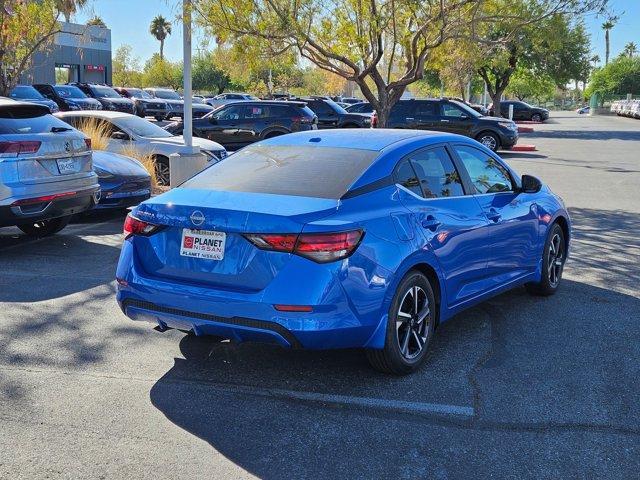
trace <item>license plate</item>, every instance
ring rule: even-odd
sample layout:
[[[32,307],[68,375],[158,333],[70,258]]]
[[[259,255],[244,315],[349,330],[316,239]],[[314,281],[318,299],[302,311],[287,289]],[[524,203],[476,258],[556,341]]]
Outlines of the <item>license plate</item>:
[[[223,232],[200,230],[183,229],[182,236],[180,255],[189,257],[216,260],[222,260],[224,256],[226,237],[226,233]]]
[[[75,159],[58,159],[57,162],[58,169],[60,173],[60,174],[64,174],[73,173],[76,171],[75,163]]]

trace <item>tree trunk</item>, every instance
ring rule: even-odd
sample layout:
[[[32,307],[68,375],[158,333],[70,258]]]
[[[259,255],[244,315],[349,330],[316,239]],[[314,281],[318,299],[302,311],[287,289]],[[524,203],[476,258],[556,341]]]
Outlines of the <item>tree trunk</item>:
[[[606,46],[605,57],[605,65],[607,65],[609,61],[610,50],[610,46],[609,29],[605,29],[605,42]]]
[[[161,39],[160,42],[160,59],[163,60],[164,41],[164,39]]]
[[[498,117],[502,117],[502,113],[500,105],[502,96],[506,87],[505,88],[499,89],[492,93],[491,92],[489,93],[492,100],[493,106],[494,116]],[[509,117],[504,117],[507,118]]]

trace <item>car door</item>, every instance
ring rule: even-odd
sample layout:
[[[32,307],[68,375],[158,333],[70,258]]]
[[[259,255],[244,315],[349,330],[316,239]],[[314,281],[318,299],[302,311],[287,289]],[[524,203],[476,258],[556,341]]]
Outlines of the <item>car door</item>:
[[[412,121],[412,128],[426,130],[441,130],[439,121],[440,119],[437,102],[431,101],[416,100],[412,102],[414,105],[412,116],[407,119]]]
[[[516,278],[535,271],[539,258],[539,222],[536,203],[532,201],[532,194],[520,193],[517,183],[511,172],[496,155],[469,145],[456,144],[452,147],[475,190],[474,195],[484,212],[489,222],[490,242],[490,252],[488,264],[488,273],[496,286],[506,283]]]
[[[473,126],[473,122],[468,113],[458,106],[450,102],[440,102],[440,118],[441,130],[466,136],[472,136],[471,131]]]
[[[418,247],[432,251],[438,260],[440,269],[444,275],[446,286],[446,302],[450,308],[480,294],[487,288],[488,236],[488,221],[474,196],[466,193],[462,180],[445,146],[436,146],[416,151],[400,161],[395,171],[395,182],[401,186],[399,190],[402,202],[413,214],[417,229],[421,232]]]
[[[337,112],[332,109],[328,104],[321,100],[315,100],[313,101],[307,102],[309,107],[315,113],[318,118],[318,128],[323,129],[336,128],[338,124],[339,120],[339,116]]]
[[[211,140],[219,143],[225,146],[236,146],[242,143],[242,138],[247,136],[239,132],[246,116],[246,106],[243,104],[232,104],[221,109],[209,118],[209,125],[205,133],[206,137]]]

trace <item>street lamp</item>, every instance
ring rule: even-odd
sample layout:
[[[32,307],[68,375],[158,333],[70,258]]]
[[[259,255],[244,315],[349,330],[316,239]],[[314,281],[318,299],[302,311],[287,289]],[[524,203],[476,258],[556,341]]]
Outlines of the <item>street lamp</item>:
[[[193,146],[192,108],[192,99],[193,95],[192,88],[192,33],[191,29],[192,19],[192,0],[183,0],[183,56],[184,66],[183,70],[184,74],[183,86],[184,94],[183,127],[183,136],[188,153],[197,153]]]

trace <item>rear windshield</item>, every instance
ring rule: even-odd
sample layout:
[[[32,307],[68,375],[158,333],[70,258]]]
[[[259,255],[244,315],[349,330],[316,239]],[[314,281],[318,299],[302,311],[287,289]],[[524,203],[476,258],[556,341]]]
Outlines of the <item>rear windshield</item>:
[[[46,98],[32,86],[17,86],[11,91],[10,96],[12,98],[22,99],[29,100],[38,100]]]
[[[255,145],[246,148],[232,155],[227,159],[208,168],[182,185],[187,188],[273,194],[338,199],[342,197],[379,154],[375,151],[355,149],[308,146],[276,146]]]
[[[69,125],[48,113],[46,109],[25,107],[8,107],[0,108],[0,134],[32,134],[47,133],[51,132],[53,127],[64,128],[69,129]]]

